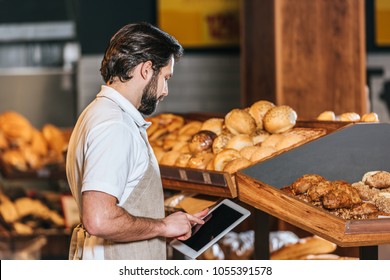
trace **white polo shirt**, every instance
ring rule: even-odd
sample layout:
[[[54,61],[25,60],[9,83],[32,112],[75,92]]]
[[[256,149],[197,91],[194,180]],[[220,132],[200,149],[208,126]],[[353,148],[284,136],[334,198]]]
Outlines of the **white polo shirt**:
[[[148,148],[151,149],[149,144],[145,144],[141,134],[147,139],[146,128],[151,124],[145,121],[142,115],[132,104],[113,88],[103,85],[95,100],[82,112],[74,128],[68,147],[66,172],[71,191],[77,202],[81,214],[82,211],[81,196],[83,191],[98,191],[107,193],[117,198],[118,205],[122,205],[143,176],[148,166],[149,161]],[[94,236],[93,240],[87,240],[88,248],[84,248],[84,258],[100,259],[104,257],[102,241]],[[154,155],[152,161],[158,166]],[[97,244],[99,248],[94,248]]]

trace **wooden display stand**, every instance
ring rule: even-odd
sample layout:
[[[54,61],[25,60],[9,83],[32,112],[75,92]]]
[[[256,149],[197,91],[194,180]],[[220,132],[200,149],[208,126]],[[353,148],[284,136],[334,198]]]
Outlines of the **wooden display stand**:
[[[390,219],[386,218],[355,220],[348,220],[342,219],[312,205],[287,194],[280,189],[293,183],[296,179],[305,174],[318,174],[330,180],[344,180],[352,183],[360,181],[364,174],[369,171],[380,170],[390,171],[390,155],[386,151],[390,138],[390,124],[379,124],[360,123],[346,126],[332,133],[314,141],[264,161],[241,171],[236,174],[240,200],[268,214],[335,243],[342,247],[360,247],[360,259],[378,259],[378,250],[377,245],[390,243]],[[258,223],[264,223],[264,217],[259,217]],[[266,254],[260,252],[260,256],[264,257]],[[266,239],[254,243],[263,243]]]
[[[294,1],[286,0],[243,0],[242,4],[241,27],[241,104],[243,108],[261,99],[272,101],[279,105],[289,105],[297,111],[299,117],[305,119],[313,119],[320,113],[327,110],[332,110],[337,114],[351,111],[362,114],[367,112],[368,95],[366,89],[365,35],[364,26],[364,0],[341,0],[337,1],[307,0]]]

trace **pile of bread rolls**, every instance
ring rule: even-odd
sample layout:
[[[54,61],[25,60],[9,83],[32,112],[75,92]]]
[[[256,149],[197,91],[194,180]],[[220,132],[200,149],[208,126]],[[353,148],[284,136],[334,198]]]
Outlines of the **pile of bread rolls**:
[[[390,173],[386,171],[371,171],[364,174],[361,181],[357,182],[351,184],[345,181],[340,180],[330,181],[318,174],[305,174],[297,179],[289,186],[282,188],[283,191],[304,201],[322,209],[345,220],[350,220],[378,218],[380,216],[390,216]]]
[[[317,120],[326,121],[334,121],[355,122],[379,122],[379,118],[377,114],[374,112],[367,113],[361,116],[358,113],[354,112],[346,112],[339,115],[337,115],[332,111],[325,111],[323,112],[317,116]]]
[[[204,121],[186,120],[181,116],[173,114],[161,114],[147,119],[152,123],[147,131],[150,143],[153,148],[159,164],[163,165],[220,171],[233,173],[263,159],[292,146],[307,141],[306,133],[298,128],[294,128],[297,118],[297,113],[290,107],[286,105],[277,106],[268,101],[260,100],[247,108],[241,109],[233,109],[223,117],[217,118],[210,118]]]
[[[54,125],[49,123],[44,125],[40,130],[36,128],[22,115],[14,111],[7,111],[0,114],[0,155],[1,163],[7,167],[21,171],[36,170],[47,164],[56,164],[64,162],[64,152],[67,150],[68,140],[67,134]]]
[[[1,226],[5,227],[6,232],[21,234],[32,234],[41,229],[65,228],[65,220],[59,212],[53,209],[51,209],[39,199],[23,196],[12,199],[0,191],[0,217],[2,220]]]

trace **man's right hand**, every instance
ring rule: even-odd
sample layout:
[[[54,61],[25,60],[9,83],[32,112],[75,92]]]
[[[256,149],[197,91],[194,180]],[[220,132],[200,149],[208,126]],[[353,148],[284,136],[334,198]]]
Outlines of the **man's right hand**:
[[[194,224],[204,224],[204,222],[201,218],[208,214],[208,209],[205,210],[193,215],[179,211],[172,214],[163,219],[165,226],[165,232],[164,236],[170,238],[176,238],[180,240],[184,240],[188,239],[191,235],[191,229]]]

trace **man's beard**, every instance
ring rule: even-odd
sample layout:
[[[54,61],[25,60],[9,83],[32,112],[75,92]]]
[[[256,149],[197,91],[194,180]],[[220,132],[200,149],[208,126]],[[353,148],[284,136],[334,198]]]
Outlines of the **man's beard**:
[[[139,108],[138,109],[142,114],[147,115],[151,115],[156,109],[158,102],[162,100],[163,96],[159,98],[157,98],[157,91],[158,77],[158,73],[157,75],[153,75],[153,76],[149,83],[145,86],[141,100],[141,104]]]

